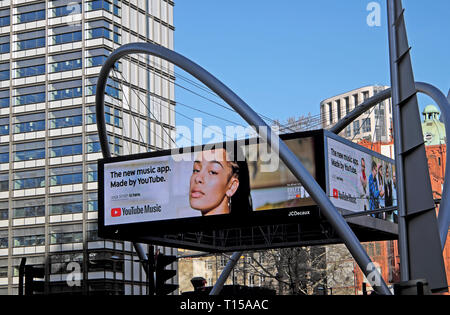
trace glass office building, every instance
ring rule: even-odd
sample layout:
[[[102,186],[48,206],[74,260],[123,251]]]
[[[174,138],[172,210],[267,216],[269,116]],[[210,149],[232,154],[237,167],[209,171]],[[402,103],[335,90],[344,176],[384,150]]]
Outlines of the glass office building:
[[[122,45],[131,42],[155,42],[173,50],[173,2],[168,0],[56,0],[51,1],[3,0],[0,4],[0,294],[18,294],[19,265],[22,258],[27,257],[27,265],[43,266],[46,272],[45,294],[146,294],[147,286],[146,275],[130,242],[102,240],[97,236],[97,159],[102,157],[97,131],[95,111],[95,97],[97,77],[102,65],[109,54]],[[122,155],[170,147],[175,130],[173,67],[157,58],[137,55],[119,61],[108,83],[105,109],[109,141],[113,154]],[[162,249],[172,254],[169,249]]]

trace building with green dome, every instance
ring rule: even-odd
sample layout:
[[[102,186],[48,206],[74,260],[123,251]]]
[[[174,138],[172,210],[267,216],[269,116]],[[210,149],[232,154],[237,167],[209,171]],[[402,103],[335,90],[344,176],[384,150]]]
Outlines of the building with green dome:
[[[445,127],[444,123],[440,119],[440,111],[433,105],[429,105],[424,108],[423,114],[423,118],[422,129],[424,137],[425,145],[429,146],[430,145],[446,145],[446,138]]]

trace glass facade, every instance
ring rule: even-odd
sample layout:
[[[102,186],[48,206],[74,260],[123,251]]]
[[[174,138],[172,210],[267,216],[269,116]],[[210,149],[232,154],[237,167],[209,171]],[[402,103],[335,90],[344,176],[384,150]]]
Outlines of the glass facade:
[[[27,264],[46,267],[45,294],[145,294],[147,287],[146,275],[130,242],[99,239],[97,228],[98,208],[98,178],[97,161],[102,155],[96,126],[95,105],[96,86],[100,69],[110,54],[127,40],[146,42],[153,41],[173,50],[173,2],[164,0],[127,1],[115,0],[92,1],[88,0],[38,0],[28,2],[0,1],[0,175],[0,294],[17,295],[20,259],[26,256]],[[143,109],[138,112],[133,107],[150,107],[150,97],[135,98],[133,91],[149,90],[150,83],[160,76],[148,72],[141,62],[126,58],[116,63],[114,71],[107,83],[105,103],[105,118],[108,129],[108,139],[112,154],[121,155],[136,153],[143,147],[159,148],[158,139],[150,126],[150,115]],[[173,82],[163,81],[150,92],[174,103]],[[80,283],[72,286],[65,281],[73,265],[81,274]],[[174,116],[167,115],[162,123],[175,127]],[[122,75],[130,79],[128,90],[124,88]],[[141,121],[139,133],[135,124],[138,117]],[[126,99],[134,103],[130,106],[125,106]],[[143,134],[143,139],[137,139],[136,134]],[[168,78],[167,68],[160,68],[165,73]],[[130,74],[137,74],[138,81]]]

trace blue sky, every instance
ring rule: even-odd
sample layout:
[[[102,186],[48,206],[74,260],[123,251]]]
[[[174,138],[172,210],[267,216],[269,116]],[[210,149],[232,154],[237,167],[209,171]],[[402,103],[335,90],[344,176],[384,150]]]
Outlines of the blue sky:
[[[209,71],[233,90],[256,111],[274,119],[283,121],[292,116],[296,117],[310,113],[314,115],[319,114],[319,104],[321,100],[369,84],[390,85],[386,7],[386,1],[352,0],[316,0],[312,1],[284,0],[177,0],[174,8],[175,40],[175,50],[196,62]],[[447,94],[450,87],[450,20],[448,16],[450,9],[450,0],[421,1],[417,0],[403,0],[415,79],[433,84]],[[229,117],[212,104],[205,104],[177,89],[176,100],[217,113],[222,117]],[[381,26],[369,27],[367,23],[367,6],[371,1],[381,4]],[[421,109],[432,101],[422,95],[419,99]],[[197,113],[181,110],[184,114],[193,117],[203,117]],[[178,122],[187,124],[184,118],[177,116]]]

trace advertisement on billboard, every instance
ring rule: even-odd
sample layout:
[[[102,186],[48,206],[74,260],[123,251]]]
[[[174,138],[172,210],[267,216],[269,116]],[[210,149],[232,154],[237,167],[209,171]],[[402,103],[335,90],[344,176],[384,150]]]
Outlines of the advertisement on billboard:
[[[332,203],[338,208],[347,210],[353,212],[359,212],[375,210],[397,206],[397,196],[395,166],[394,161],[382,156],[377,155],[373,152],[370,154],[362,150],[328,137],[327,140],[327,168],[328,174],[327,179],[327,183]]]
[[[105,226],[172,220],[191,218],[204,218],[231,215],[245,218],[267,210],[291,209],[314,205],[313,200],[275,153],[263,143],[242,140],[231,145],[223,144],[189,150],[185,153],[176,153],[168,151],[164,155],[132,159],[115,162],[102,163],[102,171],[103,218]],[[313,136],[286,140],[287,145],[295,152],[312,175],[316,177],[316,156]]]

